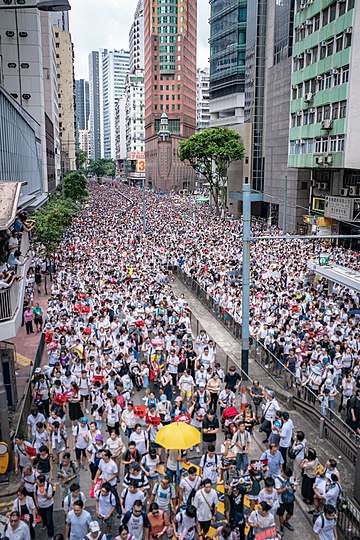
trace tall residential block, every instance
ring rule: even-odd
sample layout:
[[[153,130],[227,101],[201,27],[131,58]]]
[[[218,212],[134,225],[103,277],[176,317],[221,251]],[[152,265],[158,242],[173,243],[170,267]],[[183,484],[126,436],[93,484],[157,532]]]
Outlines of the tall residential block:
[[[76,169],[76,149],[75,138],[76,130],[75,107],[75,91],[74,68],[74,59],[73,46],[70,33],[55,26],[54,29],[57,54],[57,73],[59,101],[59,122],[61,149],[62,170],[63,174]]]
[[[129,52],[124,50],[107,51],[106,49],[102,51],[102,69],[101,73],[102,83],[102,119],[103,141],[103,150],[102,154],[104,158],[116,158],[116,136],[115,129],[116,105],[119,99],[125,95],[126,82],[126,78],[129,72]],[[123,132],[125,134],[125,126]]]
[[[136,71],[144,69],[144,0],[139,0],[134,16],[129,35],[129,46],[130,56],[129,67],[130,73],[134,73]]]
[[[199,131],[206,129],[210,126],[210,112],[209,108],[210,92],[210,75],[209,68],[197,68],[196,95],[196,130]]]
[[[83,79],[75,80],[75,88],[76,110],[77,128],[80,132],[80,130],[87,130],[89,121],[90,111],[89,85],[89,82]]]
[[[91,159],[95,160],[102,157],[102,75],[102,54],[98,51],[92,51],[89,55],[88,59],[89,63],[89,89],[90,111],[90,147]]]
[[[319,217],[322,221],[316,220],[315,226],[330,228],[345,233],[352,233],[358,230],[360,203],[360,156],[359,152],[360,128],[360,107],[358,95],[360,80],[360,12],[355,0],[334,1],[316,0],[297,0],[294,28],[295,33],[291,87],[289,166],[309,173],[311,178],[309,198],[309,212]]]
[[[177,190],[193,186],[194,174],[191,168],[179,161],[178,154],[178,143],[194,134],[196,127],[196,61],[197,39],[197,3],[192,0],[172,0],[166,4],[160,0],[144,0],[145,108],[145,126],[146,176],[148,185],[162,191]]]

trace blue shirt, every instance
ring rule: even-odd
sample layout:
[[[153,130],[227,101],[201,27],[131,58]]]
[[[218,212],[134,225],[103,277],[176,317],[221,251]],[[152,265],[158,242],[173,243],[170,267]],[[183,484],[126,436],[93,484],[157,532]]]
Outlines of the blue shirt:
[[[275,455],[271,455],[270,450],[267,450],[267,451],[263,453],[260,459],[263,460],[268,460],[268,475],[274,478],[280,475],[281,471],[280,467],[284,462],[282,455],[278,449]]]

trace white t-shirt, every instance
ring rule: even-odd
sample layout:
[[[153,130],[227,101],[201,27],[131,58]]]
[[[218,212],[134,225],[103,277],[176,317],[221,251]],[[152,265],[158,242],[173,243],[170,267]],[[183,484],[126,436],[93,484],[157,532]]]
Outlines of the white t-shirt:
[[[141,462],[143,466],[147,469],[150,475],[150,477],[154,477],[157,473],[157,467],[159,464],[160,460],[159,456],[156,456],[155,459],[151,458],[149,454],[147,454],[142,458]]]
[[[44,493],[40,493],[40,488],[37,484],[35,487],[35,493],[37,497],[38,503],[38,507],[41,508],[47,508],[54,504],[54,497],[48,498],[48,495],[53,495],[53,490],[52,485],[48,482],[46,481],[44,485]]]
[[[144,502],[146,498],[144,492],[138,489],[136,493],[132,493],[129,488],[126,487],[122,492],[121,495],[121,499],[125,498],[124,506],[126,512],[130,510],[131,510],[135,501],[139,500],[142,502]]]
[[[313,528],[314,532],[318,534],[320,540],[335,540],[334,529],[336,525],[336,520],[334,519],[329,520],[325,518],[325,514],[321,514],[316,520]]]
[[[78,540],[84,538],[88,533],[89,529],[89,525],[92,519],[90,514],[87,510],[82,510],[81,515],[77,516],[72,509],[66,518],[66,522],[71,525],[70,534],[70,540]]]
[[[191,518],[187,516],[185,510],[176,514],[175,519],[178,524],[178,532],[181,538],[185,540],[191,540],[195,537],[196,527],[196,518]]]
[[[145,432],[141,431],[139,434],[135,432],[132,433],[130,437],[129,442],[135,442],[137,450],[139,451],[141,455],[142,455],[146,454],[147,450],[147,437]]]
[[[214,503],[216,508],[219,502],[217,494],[215,490],[211,489],[210,493],[206,493],[204,489],[200,489],[196,494],[194,499],[193,504],[197,510],[197,519],[200,521],[208,521],[212,519],[212,513],[211,508]]]
[[[185,392],[189,392],[194,385],[194,381],[192,376],[182,375],[179,381],[179,385],[182,391],[183,390]]]
[[[182,478],[180,482],[180,486],[183,490],[183,504],[186,504],[193,489],[194,489],[196,492],[201,482],[201,478],[197,475],[194,480],[190,480],[189,477],[183,478]]]
[[[101,515],[103,518],[108,516],[111,512],[112,508],[116,506],[116,502],[114,494],[111,492],[107,494],[109,495],[103,496],[101,493],[101,491],[99,491],[96,496],[96,498],[98,502],[98,510]]]
[[[79,424],[73,427],[73,435],[75,438],[75,447],[79,449],[85,449],[88,447],[89,443],[89,439],[86,440],[85,437],[89,437],[90,433],[90,431],[87,425],[83,427]]]
[[[203,472],[202,476],[203,480],[206,479],[210,479],[213,484],[215,484],[217,480],[217,474],[218,468],[220,464],[220,457],[215,454],[211,457],[207,452],[202,457],[199,465]]]
[[[112,476],[116,474],[117,476],[118,469],[117,464],[111,459],[107,464],[102,458],[99,463],[99,470],[100,468],[102,474],[101,475],[102,479],[104,482],[106,481],[110,483],[110,485],[115,486],[117,483],[116,475],[112,480],[109,480]]]
[[[292,438],[294,425],[291,419],[287,420],[289,421],[284,422],[280,431],[280,447],[287,448],[291,447],[291,440]]]

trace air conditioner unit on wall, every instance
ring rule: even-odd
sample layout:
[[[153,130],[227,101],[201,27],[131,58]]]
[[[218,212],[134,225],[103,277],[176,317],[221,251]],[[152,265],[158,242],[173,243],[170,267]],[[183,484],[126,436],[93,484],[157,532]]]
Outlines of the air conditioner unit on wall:
[[[317,182],[316,181],[312,179],[310,182],[311,187],[315,187],[317,184]]]
[[[344,197],[348,196],[349,192],[349,189],[347,188],[344,188],[340,189],[340,195],[342,196],[346,196]]]
[[[322,184],[318,182],[315,187],[320,190],[321,188],[321,186]]]
[[[320,188],[321,190],[325,190],[328,189],[328,184],[326,183],[320,183]]]
[[[315,161],[317,162],[315,163],[320,165],[324,163],[324,157],[322,156],[316,156]]]
[[[333,163],[333,156],[332,154],[328,154],[326,157],[326,163],[330,165]]]
[[[313,99],[313,95],[310,91],[309,93],[306,93],[304,99],[304,101],[308,103],[309,102]]]
[[[353,186],[349,188],[349,195],[352,196],[357,196],[359,193],[359,187],[357,186]]]
[[[322,121],[322,129],[324,130],[328,130],[332,129],[333,125],[333,123],[331,119],[326,119]]]

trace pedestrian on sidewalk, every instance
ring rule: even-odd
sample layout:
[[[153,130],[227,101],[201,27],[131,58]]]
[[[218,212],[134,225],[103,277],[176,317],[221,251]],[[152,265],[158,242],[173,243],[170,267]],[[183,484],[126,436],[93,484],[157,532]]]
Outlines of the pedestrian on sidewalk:
[[[42,331],[43,323],[43,310],[37,301],[34,308],[33,307],[34,322],[36,329],[36,333],[38,333]]]
[[[30,304],[29,304],[24,312],[24,319],[26,330],[27,335],[34,333],[33,328],[33,322],[32,324],[33,318],[33,312],[31,307]]]

